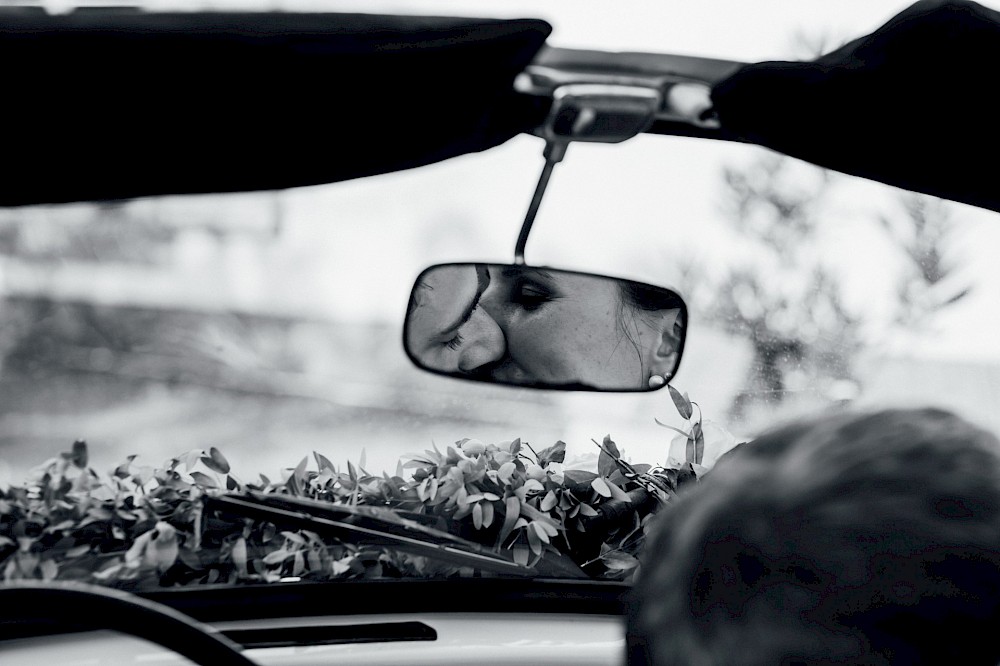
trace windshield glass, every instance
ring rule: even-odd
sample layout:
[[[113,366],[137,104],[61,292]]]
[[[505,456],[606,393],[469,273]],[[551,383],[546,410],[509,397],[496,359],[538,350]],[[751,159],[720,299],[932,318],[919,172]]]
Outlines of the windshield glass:
[[[606,394],[533,390],[467,382],[419,371],[405,356],[402,327],[414,278],[429,265],[453,261],[508,262],[543,159],[540,139],[522,135],[493,150],[402,173],[280,192],[168,197],[0,210],[0,574],[5,578],[59,578],[131,586],[451,575],[531,575],[629,579],[647,519],[683,483],[697,479],[726,451],[787,418],[845,406],[943,406],[1000,433],[1000,352],[990,325],[1000,321],[1000,274],[992,255],[1000,243],[997,215],[839,175],[751,146],[645,135],[620,145],[572,145],[553,178],[526,250],[528,263],[615,276],[673,288],[687,300],[689,320],[683,363],[668,389],[647,393]],[[809,57],[878,26],[902,5],[870,1],[832,7],[810,1],[774,16],[733,1],[712,9],[637,3],[637,11],[600,15],[569,2],[529,7],[434,2],[418,8],[428,14],[540,16],[556,27],[550,43],[565,47],[683,53],[742,60]],[[323,5],[326,10],[419,13],[415,4]],[[287,497],[320,502],[292,507],[341,526],[281,517]],[[204,504],[225,491],[252,493],[253,506]]]

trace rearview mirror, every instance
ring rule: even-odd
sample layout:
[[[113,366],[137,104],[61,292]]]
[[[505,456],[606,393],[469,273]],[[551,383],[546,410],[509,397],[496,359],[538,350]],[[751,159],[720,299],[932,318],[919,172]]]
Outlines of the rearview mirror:
[[[420,273],[411,292],[404,329],[404,347],[411,361],[420,368],[443,375],[501,384],[540,388],[600,391],[646,391],[661,388],[675,375],[680,363],[685,341],[687,310],[684,301],[675,291],[628,280],[548,268],[515,265],[462,263],[433,266]]]

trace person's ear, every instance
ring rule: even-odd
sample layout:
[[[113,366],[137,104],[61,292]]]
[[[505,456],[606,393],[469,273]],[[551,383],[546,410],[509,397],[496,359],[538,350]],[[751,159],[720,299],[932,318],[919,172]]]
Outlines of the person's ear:
[[[677,367],[679,358],[679,349],[682,338],[682,329],[683,323],[679,321],[680,310],[667,310],[659,317],[655,330],[656,338],[652,347],[648,363],[651,375],[657,375],[669,381]]]

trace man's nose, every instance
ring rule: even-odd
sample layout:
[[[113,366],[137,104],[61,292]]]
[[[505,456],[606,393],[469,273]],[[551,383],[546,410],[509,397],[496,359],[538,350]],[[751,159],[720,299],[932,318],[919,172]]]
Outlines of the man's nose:
[[[469,338],[463,349],[459,362],[459,370],[463,372],[472,372],[480,367],[497,361],[503,357],[506,351],[506,343],[503,333],[497,323],[480,307],[473,314],[466,326],[467,331],[463,331],[463,335]]]

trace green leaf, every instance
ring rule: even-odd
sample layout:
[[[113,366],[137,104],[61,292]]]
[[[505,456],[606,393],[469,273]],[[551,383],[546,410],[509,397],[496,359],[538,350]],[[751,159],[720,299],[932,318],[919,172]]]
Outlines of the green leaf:
[[[608,484],[604,478],[598,477],[591,482],[591,486],[598,494],[607,498],[612,498],[612,493]]]
[[[302,546],[306,545],[306,540],[302,536],[295,532],[289,531],[281,531],[281,535],[285,537],[289,541],[297,545]]]
[[[130,474],[130,467],[133,461],[137,456],[134,454],[127,456],[126,460],[119,464],[114,470],[113,475],[118,478],[123,479],[127,478]]]
[[[70,459],[74,466],[82,469],[87,467],[88,459],[88,453],[86,441],[81,440],[76,440],[73,444]]]
[[[528,492],[540,492],[544,490],[544,486],[541,482],[534,479],[528,479],[524,484],[523,488]]]
[[[263,559],[264,564],[271,565],[277,564],[284,561],[292,553],[282,548],[267,554]]]
[[[277,532],[276,526],[270,522],[264,522],[261,526],[261,543],[269,543],[274,537]]]
[[[477,530],[482,529],[483,525],[483,511],[482,507],[480,503],[476,503],[472,509],[472,513],[474,525]]]
[[[659,425],[663,427],[674,431],[682,436],[687,437],[689,436],[689,433],[683,431],[675,427],[661,422],[654,417],[654,421]]]
[[[294,556],[292,574],[294,576],[300,576],[305,570],[305,559],[302,551],[295,551]]]
[[[542,541],[538,533],[534,528],[534,523],[531,523],[526,530],[529,546],[532,552],[536,555],[541,554],[543,546]]]
[[[606,435],[601,446],[601,451],[598,461],[598,471],[601,476],[609,476],[617,467],[616,459],[621,457],[620,452],[614,442],[611,440],[610,435]]]
[[[527,566],[529,561],[529,552],[527,548],[523,546],[515,546],[512,550],[512,556],[515,563],[521,566]]]
[[[566,454],[566,445],[563,441],[558,441],[552,446],[544,449],[538,453],[538,464],[544,468],[550,462],[564,462]]]
[[[609,482],[607,485],[613,499],[631,503],[631,499],[627,493],[617,484]]]
[[[504,522],[501,528],[498,540],[498,545],[502,544],[513,530],[516,522],[520,515],[521,503],[517,497],[512,496],[505,499],[505,515]]]
[[[58,566],[56,562],[52,560],[45,560],[40,563],[39,567],[44,581],[50,581],[56,578],[58,571]]]
[[[299,464],[293,469],[292,477],[301,483],[306,480],[306,469],[308,461],[308,457],[303,457]]]
[[[190,471],[198,462],[204,453],[204,450],[194,449],[184,454],[180,458],[185,466],[185,471]]]
[[[167,571],[176,561],[179,553],[179,547],[175,529],[169,524],[161,522],[156,525],[156,536],[150,542],[146,550],[147,561],[154,565],[159,572]]]
[[[533,520],[547,523],[548,524],[553,527],[557,527],[557,525],[548,513],[544,513],[527,503],[522,503],[520,506],[520,510],[521,514]]]
[[[190,473],[195,482],[199,487],[206,488],[219,488],[218,483],[211,477],[201,472],[195,471]]]
[[[481,504],[483,512],[483,527],[488,528],[492,525],[495,517],[495,510],[493,504],[488,502],[486,502]]]
[[[216,447],[211,447],[208,456],[201,457],[201,461],[211,470],[221,474],[228,474],[230,470],[230,466],[228,462],[221,452]]]
[[[690,419],[693,413],[693,410],[689,399],[686,394],[682,394],[678,391],[672,385],[668,384],[669,393],[678,412],[684,419]]]
[[[248,577],[247,562],[247,548],[245,538],[241,537],[234,543],[231,556],[234,564],[242,577]]]
[[[566,480],[571,483],[578,484],[588,483],[598,476],[596,473],[588,471],[572,469],[564,471],[563,474]]]
[[[694,424],[692,432],[695,441],[694,452],[694,458],[693,462],[697,464],[701,464],[704,456],[704,449],[705,443],[703,430],[700,421]]]
[[[533,531],[538,537],[542,542],[548,544],[550,541],[550,537],[548,532],[543,528],[541,523],[533,521],[529,526],[529,531]]]
[[[507,462],[502,464],[497,471],[499,477],[505,484],[509,484],[517,467],[514,462]]]
[[[558,499],[554,492],[550,490],[545,496],[542,500],[540,504],[540,509],[547,512],[552,510],[556,505],[558,503]]]
[[[599,514],[593,507],[586,503],[582,503],[579,505],[580,513],[583,515],[589,517],[597,516]]]
[[[319,471],[328,470],[335,471],[334,466],[330,460],[323,455],[313,450],[313,455],[317,463],[317,467]]]
[[[608,569],[619,571],[629,570],[638,566],[639,562],[635,557],[627,553],[616,551],[608,552],[601,556],[601,560]]]

